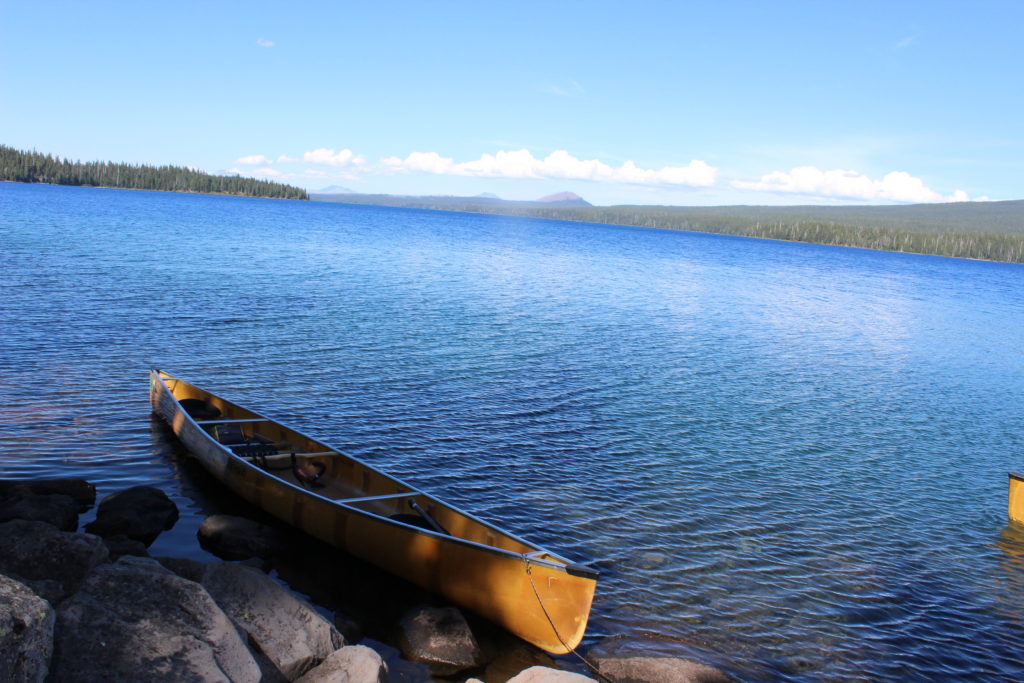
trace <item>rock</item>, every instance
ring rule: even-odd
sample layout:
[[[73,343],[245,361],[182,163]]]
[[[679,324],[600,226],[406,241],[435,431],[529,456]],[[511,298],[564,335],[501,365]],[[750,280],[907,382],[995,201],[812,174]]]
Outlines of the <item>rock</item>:
[[[355,644],[362,640],[364,636],[364,632],[361,624],[351,617],[341,612],[336,612],[333,623],[342,636],[347,644]]]
[[[488,664],[484,673],[484,678],[489,681],[506,681],[512,678],[517,674],[531,667],[553,667],[555,659],[537,648],[517,639],[508,637],[498,649],[500,654]]]
[[[48,673],[52,654],[55,613],[49,604],[23,584],[0,574],[0,680],[11,683],[32,682],[43,682]]]
[[[104,543],[107,547],[112,560],[125,555],[130,555],[142,557],[149,557],[146,545],[140,541],[129,538],[123,535],[118,535],[109,537],[103,539]]]
[[[152,559],[126,556],[114,563],[100,566],[90,575],[77,593],[62,604],[58,611],[56,649],[51,668],[51,679],[65,683],[104,681],[259,681],[260,670],[232,622],[199,584],[177,576]]]
[[[203,573],[208,565],[205,563],[185,558],[175,558],[161,557],[156,559],[159,563],[166,568],[182,577],[195,582],[201,583]]]
[[[401,653],[398,649],[371,638],[365,638],[362,644],[372,649],[380,655],[384,662],[387,670],[387,678],[390,683],[421,683],[434,680],[429,668],[426,664],[419,662],[413,662],[402,658]]]
[[[508,683],[585,683],[597,680],[580,674],[566,671],[542,666],[533,666],[508,679]],[[619,681],[615,679],[617,683],[628,683],[625,681]]]
[[[425,663],[434,675],[449,676],[464,670],[479,667],[486,662],[478,643],[461,612],[455,607],[440,608],[421,606],[408,611],[401,617],[399,644],[404,656],[413,661]]]
[[[29,480],[0,480],[0,497],[5,497],[12,494],[22,495],[26,494],[37,495],[60,494],[71,497],[79,506],[79,511],[83,511],[92,506],[95,502],[96,493],[95,486],[87,481],[80,479],[63,478],[59,479]]]
[[[79,504],[69,496],[61,494],[39,494],[16,490],[0,500],[0,523],[16,519],[45,522],[63,531],[74,532],[78,527]]]
[[[693,660],[681,657],[661,657],[635,656],[609,659],[599,659],[597,663],[599,673],[615,681],[635,681],[641,683],[728,683],[733,680],[720,670]]]
[[[13,520],[0,525],[0,572],[22,581],[55,604],[77,589],[90,571],[95,567],[108,559],[108,550],[99,537],[88,534],[63,532],[46,523],[33,521]]]
[[[225,560],[244,560],[252,557],[269,558],[286,551],[288,545],[287,540],[281,532],[273,528],[246,518],[224,515],[213,515],[206,518],[198,530],[198,537],[202,548]]]
[[[733,679],[718,669],[690,658],[668,653],[673,650],[678,651],[684,643],[668,639],[650,638],[635,640],[618,637],[611,637],[604,640],[588,653],[587,660],[595,666],[600,674],[616,681],[634,681],[638,683],[727,683]]]
[[[340,648],[330,655],[318,666],[309,671],[296,681],[296,683],[385,683],[387,679],[387,668],[381,656],[369,647],[354,645]]]
[[[230,563],[212,563],[203,571],[202,584],[229,617],[248,634],[250,642],[260,649],[286,679],[293,680],[317,665],[344,643],[342,636],[330,623],[309,605],[292,594],[263,573],[252,568]]]
[[[142,542],[148,547],[162,531],[172,528],[179,516],[177,506],[159,489],[146,486],[137,486],[106,496],[99,504],[96,520],[85,526],[86,531],[104,537],[123,535]]]

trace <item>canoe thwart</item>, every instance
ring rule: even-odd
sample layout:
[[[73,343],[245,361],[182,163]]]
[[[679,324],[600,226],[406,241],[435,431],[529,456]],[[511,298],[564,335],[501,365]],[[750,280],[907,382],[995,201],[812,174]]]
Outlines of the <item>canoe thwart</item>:
[[[349,503],[373,501],[409,497],[414,497],[422,494],[418,492],[407,492],[403,493],[399,493],[364,497],[334,499],[334,502],[347,504]]]
[[[204,420],[197,420],[195,424],[202,425],[214,425],[225,424],[246,423],[269,422],[271,421],[266,418],[252,418],[248,419],[226,419]]]

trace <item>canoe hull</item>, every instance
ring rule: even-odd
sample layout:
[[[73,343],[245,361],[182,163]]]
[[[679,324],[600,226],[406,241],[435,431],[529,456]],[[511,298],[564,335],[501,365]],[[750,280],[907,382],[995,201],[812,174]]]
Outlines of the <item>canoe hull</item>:
[[[1008,502],[1008,513],[1009,519],[1013,522],[1024,525],[1024,474],[1016,473],[1009,473]]]
[[[154,412],[165,420],[190,453],[213,475],[240,496],[283,521],[406,580],[434,592],[498,624],[519,637],[547,651],[560,655],[571,651],[583,637],[596,584],[596,571],[573,571],[575,565],[545,560],[558,556],[526,544],[514,552],[416,528],[329,499],[285,482],[220,445],[179,406],[178,399],[196,397],[230,407],[232,416],[255,418],[261,417],[188,384],[176,384],[173,394],[166,381],[181,382],[155,370],[151,379],[151,401]],[[450,516],[451,506],[443,506]],[[495,528],[495,536],[504,533]]]

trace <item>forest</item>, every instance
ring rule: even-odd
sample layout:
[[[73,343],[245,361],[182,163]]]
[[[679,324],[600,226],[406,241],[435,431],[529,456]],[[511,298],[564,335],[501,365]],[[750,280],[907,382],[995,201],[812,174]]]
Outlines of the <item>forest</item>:
[[[72,161],[33,151],[24,151],[0,144],[0,180],[18,182],[198,193],[307,200],[308,195],[305,189],[280,183],[236,176],[213,175],[185,167],[137,165],[124,163]]]
[[[723,206],[701,207],[629,205],[616,206],[556,207],[539,205],[534,202],[519,202],[461,197],[410,197],[387,195],[314,195],[313,199],[318,200],[494,214],[702,232],[883,250],[1017,263],[1024,263],[1024,201],[975,202],[881,206]]]

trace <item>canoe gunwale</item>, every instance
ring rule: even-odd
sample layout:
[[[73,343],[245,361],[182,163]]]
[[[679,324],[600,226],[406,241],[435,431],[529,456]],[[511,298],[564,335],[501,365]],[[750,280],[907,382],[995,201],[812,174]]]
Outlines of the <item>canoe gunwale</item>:
[[[454,505],[443,501],[355,457],[343,453],[329,444],[313,438],[298,430],[236,403],[229,403],[258,417],[247,422],[262,420],[284,427],[297,435],[332,449],[340,457],[348,459],[409,489],[409,496],[421,496],[433,502],[534,550],[522,553],[504,549],[419,527],[397,521],[319,494],[312,490],[299,486],[274,475],[235,453],[229,448],[215,439],[181,407],[180,402],[165,382],[172,381],[182,382],[212,396],[220,397],[187,381],[153,368],[150,375],[161,384],[162,389],[175,404],[175,412],[183,417],[182,432],[186,428],[195,435],[200,436],[208,443],[216,446],[226,457],[248,469],[261,478],[272,480],[274,485],[283,485],[304,496],[315,499],[351,514],[377,522],[401,528],[414,533],[509,558],[513,558],[576,576],[585,576],[596,580],[600,572],[585,565],[572,561],[478,518]],[[559,561],[543,559],[544,554]],[[178,435],[172,424],[172,430]]]

